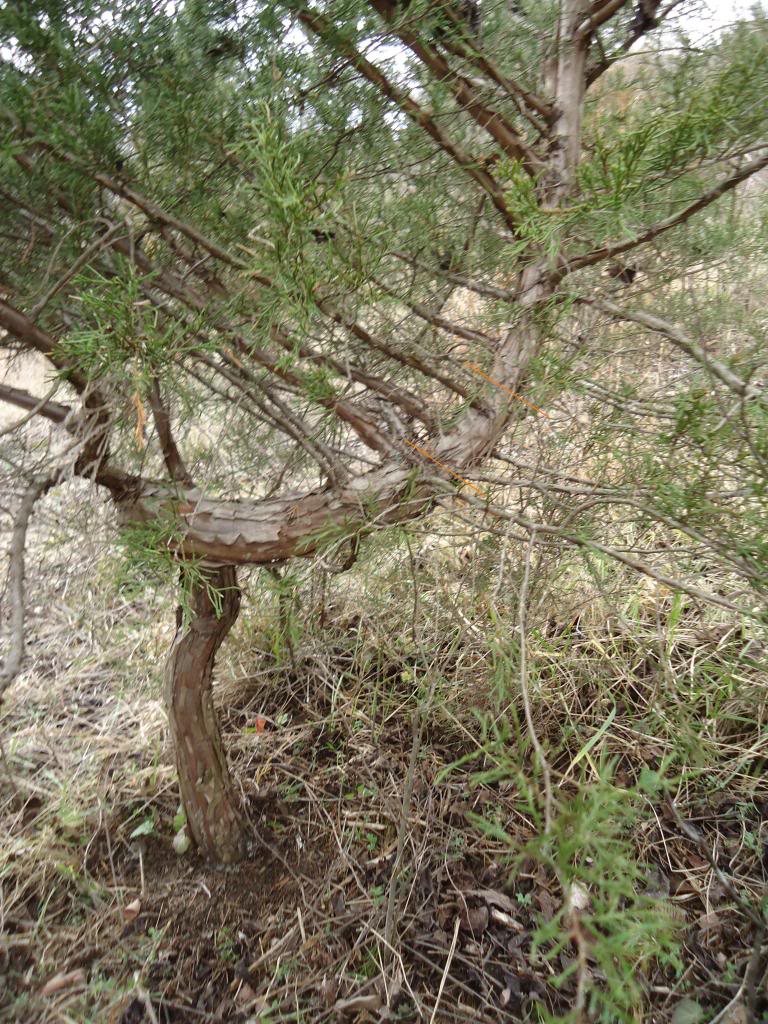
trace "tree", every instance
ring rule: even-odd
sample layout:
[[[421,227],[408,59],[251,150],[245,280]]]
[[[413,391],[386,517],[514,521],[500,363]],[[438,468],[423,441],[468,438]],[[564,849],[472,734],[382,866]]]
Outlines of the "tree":
[[[238,565],[273,566],[333,548],[349,567],[365,535],[455,499],[492,523],[510,522],[539,543],[566,543],[655,577],[696,599],[755,614],[753,606],[670,575],[610,536],[617,509],[666,526],[700,553],[713,555],[758,595],[765,590],[765,397],[758,383],[761,355],[749,342],[732,351],[659,314],[652,291],[640,309],[616,301],[650,259],[677,281],[736,235],[722,232],[717,206],[768,165],[765,106],[768,31],[761,15],[709,47],[682,40],[672,56],[657,44],[681,3],[563,0],[558,4],[369,0],[244,6],[220,0],[190,0],[173,11],[145,0],[29,3],[0,14],[4,44],[0,88],[3,134],[1,325],[7,349],[41,353],[55,370],[66,403],[0,384],[0,398],[55,424],[67,443],[8,456],[29,482],[16,522],[11,557],[14,650],[3,668],[6,686],[19,668],[23,643],[23,553],[26,524],[36,497],[75,474],[106,490],[138,546],[180,570],[182,600],[165,685],[181,789],[191,835],[204,854],[227,862],[241,857],[247,840],[228,774],[210,695],[214,657],[239,613]],[[620,394],[600,395],[610,415],[635,417],[625,445],[625,474],[594,481],[537,471],[518,488],[569,510],[557,522],[495,505],[469,479],[493,458],[520,466],[501,449],[502,439],[529,429],[598,352],[584,337],[607,323],[628,323],[683,354],[687,373],[660,408],[633,397],[631,379]],[[734,460],[734,487],[707,484],[726,449]],[[644,58],[630,57],[635,81],[622,79],[620,63],[641,39],[653,47]],[[614,104],[608,80],[638,101]],[[654,432],[670,458],[660,458],[646,435]]]

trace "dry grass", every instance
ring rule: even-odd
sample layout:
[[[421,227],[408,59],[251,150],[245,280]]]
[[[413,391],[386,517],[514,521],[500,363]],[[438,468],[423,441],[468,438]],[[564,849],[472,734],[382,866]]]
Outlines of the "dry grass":
[[[243,616],[221,656],[218,695],[230,757],[257,840],[249,863],[220,871],[171,849],[178,798],[159,694],[162,659],[171,637],[173,609],[162,589],[130,600],[114,586],[114,555],[98,556],[102,516],[92,511],[90,538],[62,563],[62,518],[52,496],[38,525],[29,577],[35,581],[28,667],[3,707],[0,825],[1,1015],[19,1021],[138,1021],[525,1020],[572,1009],[580,980],[598,990],[607,983],[587,947],[582,971],[557,988],[552,980],[579,955],[576,942],[549,960],[532,946],[537,929],[558,913],[569,894],[544,861],[515,855],[537,837],[540,779],[523,721],[514,639],[520,551],[508,544],[501,580],[499,546],[478,540],[470,553],[411,534],[409,549],[389,536],[372,542],[354,572],[338,578],[304,567],[293,591],[295,629],[289,642],[267,574],[253,574]],[[630,790],[645,770],[665,771],[679,812],[701,832],[701,844],[684,832],[662,794],[637,811],[629,837],[647,892],[678,929],[679,964],[668,957],[639,967],[647,1020],[671,1021],[683,997],[694,997],[712,1020],[722,1007],[741,1008],[754,931],[744,904],[759,904],[764,887],[766,702],[759,641],[721,611],[707,612],[617,571],[599,586],[578,562],[561,559],[535,567],[527,636],[533,722],[551,765],[561,809],[612,771],[614,789]],[[533,807],[520,786],[523,778],[532,783]]]

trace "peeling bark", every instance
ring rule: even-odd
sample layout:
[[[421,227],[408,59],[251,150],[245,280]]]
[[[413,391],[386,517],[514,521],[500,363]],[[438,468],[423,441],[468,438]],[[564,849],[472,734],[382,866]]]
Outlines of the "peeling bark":
[[[245,853],[246,841],[245,825],[235,794],[222,745],[212,694],[213,671],[216,653],[239,615],[240,593],[235,570],[231,565],[218,568],[206,570],[206,582],[194,582],[190,597],[191,617],[186,627],[180,626],[166,666],[165,696],[176,759],[182,801],[186,815],[188,833],[203,855],[218,862],[231,863],[240,859]],[[212,591],[220,595],[219,615],[212,599]]]

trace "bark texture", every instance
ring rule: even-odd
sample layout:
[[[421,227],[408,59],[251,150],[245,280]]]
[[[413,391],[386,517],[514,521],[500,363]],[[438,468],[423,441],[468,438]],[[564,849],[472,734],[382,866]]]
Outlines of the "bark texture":
[[[217,651],[236,620],[240,605],[240,592],[234,567],[226,566],[205,571],[207,584],[195,582],[191,595],[191,616],[186,627],[180,626],[166,668],[165,693],[171,733],[174,745],[182,800],[186,815],[189,835],[203,855],[219,862],[230,863],[240,859],[245,851],[245,825],[235,795],[222,745],[212,694],[213,668]],[[216,607],[212,598],[213,589],[220,595],[220,608]]]

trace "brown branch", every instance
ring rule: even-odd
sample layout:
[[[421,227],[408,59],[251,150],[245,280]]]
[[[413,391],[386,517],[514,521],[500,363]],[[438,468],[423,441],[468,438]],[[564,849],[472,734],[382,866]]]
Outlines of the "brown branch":
[[[419,259],[401,251],[394,251],[390,254],[405,263],[428,274],[433,277],[437,277],[482,296],[509,303],[516,303],[520,297],[520,291],[503,288],[496,285],[470,278],[463,274],[431,266]]]
[[[624,38],[615,52],[609,55],[601,54],[599,59],[587,69],[587,86],[591,85],[596,81],[615,63],[628,53],[635,43],[659,25],[684,0],[673,0],[661,11],[661,0],[644,0],[638,7],[635,16]],[[610,17],[616,12],[611,10]],[[604,6],[610,8],[610,2]]]
[[[451,67],[447,60],[433,47],[423,42],[402,23],[398,23],[401,8],[392,0],[369,0],[370,4],[403,42],[439,80],[445,82],[464,111],[472,117],[474,121],[484,129],[510,159],[520,160],[529,174],[534,175],[543,167],[543,162],[526,144],[514,127],[507,121],[501,113],[486,106],[481,100],[473,83]]]
[[[584,37],[592,36],[603,23],[611,18],[630,2],[628,0],[602,0],[592,4],[586,19],[577,29],[577,35]],[[646,6],[650,0],[644,0]]]
[[[15,388],[0,382],[0,400],[16,406],[16,407],[27,410],[31,416],[40,415],[58,424],[63,423],[72,411],[71,407],[52,401],[45,397],[40,399],[24,390]],[[26,416],[21,423],[14,424],[8,431],[18,429],[27,418]]]
[[[472,402],[472,396],[466,388],[447,377],[434,368],[431,363],[411,352],[401,352],[373,334],[347,314],[335,308],[330,302],[323,300],[316,300],[318,307],[333,321],[343,326],[368,347],[379,351],[390,358],[421,373],[425,376],[436,380],[444,386],[466,400]]]
[[[209,304],[204,296],[192,289],[171,272],[157,267],[146,256],[137,244],[131,245],[127,240],[117,239],[113,247],[120,251],[150,277],[144,293],[157,305],[157,300],[152,299],[151,288],[179,301],[194,312],[210,312]],[[320,402],[351,427],[368,447],[381,452],[390,452],[393,447],[377,426],[356,403],[339,397]],[[231,324],[223,320],[213,319],[211,327],[230,338],[236,352],[254,360],[275,375],[301,390],[303,382],[295,375],[278,365],[276,358],[249,341]],[[163,312],[171,318],[184,320],[171,310],[163,306]],[[265,278],[261,283],[272,284]]]
[[[85,249],[65,272],[34,305],[30,312],[30,318],[35,320],[50,301],[101,249],[109,246],[117,232],[121,229],[122,225],[114,224],[90,246]]]
[[[180,301],[197,312],[208,311],[207,299],[172,272],[155,266],[133,239],[115,238],[109,244],[145,273],[152,276],[151,286]],[[172,217],[151,201],[103,174],[89,174],[92,178],[132,202],[160,223],[179,231],[211,254],[237,267],[244,267],[189,225]],[[343,326],[370,347],[377,348],[388,356],[437,380],[464,398],[469,398],[465,389],[433,370],[429,364],[412,356],[404,356],[377,339],[348,316],[330,307],[330,303],[321,300],[317,304],[321,311]],[[367,446],[382,452],[391,452],[392,445],[365,413],[352,402],[340,398],[332,402],[323,403],[351,426]],[[239,335],[233,334],[234,346],[240,351],[245,351],[272,372],[289,380],[287,373],[277,368],[274,360]],[[413,416],[419,404],[409,400],[404,390],[377,384],[375,378],[370,378],[370,386],[388,400],[401,405],[405,400]],[[84,173],[73,156],[45,144],[45,150],[61,160],[75,165]],[[216,277],[212,282],[210,273],[201,273],[205,284],[220,297],[223,287]],[[265,275],[252,272],[251,277],[263,287],[274,288],[274,283]],[[215,324],[216,329],[229,333],[235,330],[231,325],[219,322]],[[66,197],[60,197],[59,204],[68,214],[72,212]],[[30,172],[32,165],[28,158],[23,155],[20,159],[21,166]],[[191,254],[185,251],[183,257],[187,263],[192,262]],[[291,376],[292,383],[300,388],[301,383],[295,376]],[[419,412],[425,414],[422,402]]]
[[[213,256],[223,262],[238,269],[245,269],[246,265],[209,238],[192,225],[180,220],[140,193],[123,182],[99,171],[94,171],[84,167],[74,155],[47,142],[36,140],[33,145],[44,150],[63,162],[69,164],[98,184],[129,202],[144,213],[150,220],[167,226],[179,232]]]
[[[762,157],[753,159],[738,171],[724,179],[682,210],[648,228],[634,238],[605,244],[599,248],[575,257],[562,256],[560,269],[556,272],[556,279],[560,280],[568,274],[631,250],[652,240],[669,230],[680,225],[752,176],[768,166],[768,153]]]
[[[221,375],[230,383],[240,390],[261,412],[270,424],[280,430],[301,446],[304,450],[320,467],[323,473],[335,482],[343,478],[345,474],[328,447],[322,442],[313,437],[311,430],[301,417],[296,415],[244,366],[231,357],[223,356],[224,363],[218,363],[204,353],[197,353],[198,360]],[[271,408],[269,402],[276,408]]]
[[[495,351],[500,344],[500,340],[475,329],[471,329],[455,323],[433,312],[427,307],[422,304],[401,296],[391,289],[379,279],[374,277],[373,281],[385,294],[406,306],[418,317],[433,326],[445,332],[479,344],[490,351]]]
[[[517,227],[505,201],[503,189],[495,179],[482,165],[482,161],[467,154],[443,132],[427,110],[414,101],[408,94],[390,82],[380,69],[368,61],[352,44],[341,38],[327,19],[320,14],[298,5],[297,0],[291,0],[301,23],[333,49],[347,57],[360,73],[432,138],[442,150],[484,190],[510,230],[516,233]]]
[[[25,552],[26,538],[30,519],[35,503],[60,479],[57,473],[36,480],[27,488],[14,521],[9,556],[8,589],[10,612],[10,644],[0,672],[0,702],[4,693],[18,675],[23,662],[25,646],[24,628],[25,624]]]
[[[481,69],[486,76],[523,105],[522,114],[540,134],[545,134],[548,126],[554,116],[554,111],[551,105],[501,72],[491,60],[477,48],[473,40],[465,38],[460,40],[446,38],[442,40],[443,47],[448,51],[469,61]],[[462,27],[461,17],[448,6],[445,9],[446,14],[458,27]]]
[[[174,439],[171,428],[170,416],[163,402],[158,379],[154,378],[152,382],[149,394],[150,405],[165,464],[171,479],[190,487],[194,487],[194,482],[185,465]]]
[[[420,421],[430,430],[434,429],[434,421],[428,410],[424,399],[399,386],[368,373],[353,363],[342,362],[335,358],[316,351],[306,344],[296,343],[279,327],[273,327],[271,334],[273,340],[282,346],[285,350],[317,364],[326,366],[334,370],[337,374],[362,384],[388,401],[399,406],[406,414]]]
[[[56,342],[49,334],[38,327],[28,316],[6,302],[0,296],[0,326],[19,341],[27,348],[37,351],[46,357],[58,370],[62,371],[78,392],[82,394],[88,389],[88,381],[80,372],[55,354]]]
[[[15,195],[0,188],[0,197],[4,199],[19,210],[32,225],[36,228],[40,228],[50,238],[54,237],[55,231],[52,225],[33,208]]]
[[[11,334],[27,348],[40,352],[50,361],[75,388],[82,397],[83,406],[88,418],[87,431],[85,421],[81,426],[83,433],[83,447],[74,468],[75,473],[83,474],[87,471],[98,472],[98,468],[109,458],[108,435],[110,424],[109,406],[103,394],[78,370],[56,353],[56,341],[51,335],[41,329],[26,315],[0,298],[0,326]]]

